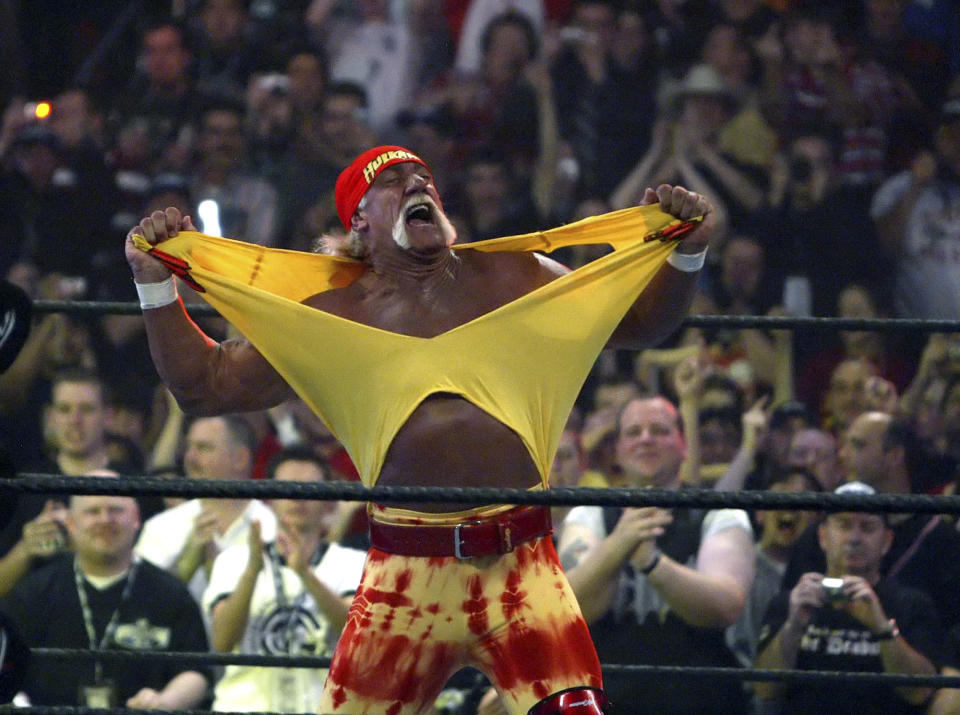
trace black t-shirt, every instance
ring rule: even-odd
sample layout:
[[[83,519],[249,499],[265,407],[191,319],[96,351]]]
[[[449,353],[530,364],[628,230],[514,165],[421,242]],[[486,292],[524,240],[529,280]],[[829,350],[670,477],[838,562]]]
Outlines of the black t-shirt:
[[[936,515],[918,514],[892,526],[894,537],[891,547],[881,562],[881,572],[885,578],[894,577],[902,584],[921,590],[930,596],[945,626],[949,628],[960,623],[960,534]],[[817,525],[812,525],[802,534],[794,545],[782,584],[782,589],[791,590],[802,574],[808,572],[824,573],[827,565],[817,537]]]
[[[629,564],[623,566],[624,575],[632,585],[625,590],[622,581],[613,608],[589,626],[601,663],[659,665],[739,667],[739,663],[726,644],[723,629],[695,627],[687,623],[671,610],[647,611],[639,623],[635,600],[638,596],[635,586],[638,576]],[[642,703],[642,711],[662,715],[712,712],[730,714],[746,712],[747,702],[740,681],[694,679],[684,676],[673,677],[660,673],[652,677],[612,671],[604,673],[604,689],[617,712],[636,712],[635,708]],[[657,540],[658,548],[677,563],[689,564],[699,549],[704,511],[684,509],[675,511],[673,520]],[[622,513],[622,509],[606,508],[604,517],[607,533],[611,533]]]
[[[797,657],[796,669],[853,672],[884,672],[880,651],[880,643],[873,640],[869,629],[844,610],[829,605],[816,610],[802,637]],[[811,713],[849,714],[921,713],[924,708],[912,706],[899,696],[893,688],[884,684],[868,683],[863,684],[809,681],[787,684],[782,713],[806,714]],[[943,662],[944,648],[941,624],[930,598],[920,590],[904,586],[891,579],[880,581],[875,591],[887,616],[896,620],[902,636],[913,648],[926,657],[936,666]],[[770,603],[761,628],[757,652],[762,651],[782,627],[789,613],[789,591],[783,591]]]
[[[142,559],[138,564],[129,598],[120,603],[128,576],[101,591],[86,582],[85,587],[98,644],[114,611],[119,607],[119,617],[113,640],[106,648],[136,651],[209,652],[209,644],[199,608],[183,584],[174,577]],[[32,648],[90,648],[75,581],[72,555],[62,555],[46,566],[26,576],[3,602],[3,609],[19,629],[27,645]],[[24,689],[33,705],[78,705],[79,686],[93,684],[94,661],[46,660],[33,658]],[[146,686],[160,691],[177,674],[190,670],[201,672],[212,684],[212,673],[208,667],[132,659],[128,661],[108,661],[103,664],[103,677],[116,682],[120,705]]]

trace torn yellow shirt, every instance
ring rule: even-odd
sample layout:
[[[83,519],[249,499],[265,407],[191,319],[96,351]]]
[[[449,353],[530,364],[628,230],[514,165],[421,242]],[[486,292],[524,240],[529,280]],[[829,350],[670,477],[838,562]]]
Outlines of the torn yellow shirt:
[[[301,304],[308,297],[324,290],[345,286],[362,274],[365,266],[349,259],[276,249],[186,231],[159,246],[164,252],[187,262],[188,274],[206,290],[202,295],[254,345],[326,424],[351,455],[365,485],[375,484],[389,446],[402,425],[425,398],[437,392],[457,394],[514,430],[526,445],[545,485],[560,435],[580,389],[598,355],[623,316],[674,248],[672,243],[643,239],[680,223],[654,205],[613,212],[542,232],[454,246],[455,251],[550,251],[567,245],[610,244],[614,251],[474,320],[431,338],[411,337],[363,325]]]

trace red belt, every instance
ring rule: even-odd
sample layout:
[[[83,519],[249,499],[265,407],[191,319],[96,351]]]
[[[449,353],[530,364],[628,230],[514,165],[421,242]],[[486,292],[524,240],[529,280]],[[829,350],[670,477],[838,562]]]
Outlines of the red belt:
[[[551,533],[552,525],[549,507],[528,506],[515,508],[502,514],[452,525],[399,525],[370,520],[370,542],[372,547],[390,553],[409,556],[438,557],[454,556],[460,559],[511,552],[517,545]]]

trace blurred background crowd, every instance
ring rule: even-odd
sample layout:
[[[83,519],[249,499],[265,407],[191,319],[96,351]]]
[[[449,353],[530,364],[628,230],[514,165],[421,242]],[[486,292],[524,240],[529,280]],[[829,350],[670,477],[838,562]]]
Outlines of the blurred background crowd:
[[[645,187],[672,182],[710,196],[721,224],[692,312],[697,314],[928,318],[960,320],[960,2],[949,0],[104,0],[95,3],[0,0],[0,212],[0,274],[38,299],[136,300],[122,251],[123,236],[148,211],[177,205],[205,232],[279,248],[313,251],[320,235],[341,233],[332,197],[336,175],[359,152],[380,143],[399,143],[425,158],[462,243],[527,232],[638,204]],[[555,485],[701,487],[831,491],[855,481],[879,492],[953,493],[960,474],[960,333],[686,329],[654,351],[603,353],[584,387],[560,446],[552,477]],[[355,479],[351,460],[320,421],[299,401],[261,413],[190,421],[158,383],[139,316],[40,314],[21,356],[0,379],[0,446],[21,470],[78,475],[95,471],[202,478],[275,478],[285,458],[303,467],[293,479]],[[325,587],[338,598],[356,587],[350,553],[363,547],[364,513],[351,503],[309,515],[283,503],[142,499],[128,546],[188,584],[218,650],[327,653],[344,614],[289,571],[326,626],[295,646],[243,635],[249,623],[217,626],[217,607],[245,588],[242,573],[268,573],[257,545],[285,542],[274,527],[294,524],[343,550]],[[697,628],[730,629],[717,647],[743,666],[755,662],[769,602],[806,572],[789,573],[798,540],[816,554],[819,514],[766,511],[730,521],[699,516],[689,567],[695,571],[713,558],[699,550],[713,537],[742,527],[747,541],[724,543],[750,563],[730,565],[742,597]],[[928,596],[943,625],[923,654],[935,670],[957,665],[952,627],[960,621],[960,535],[948,516],[885,520],[894,537],[881,569]],[[0,593],[9,595],[83,537],[73,502],[52,497],[23,501],[0,534]],[[685,622],[688,610],[669,590],[632,609],[596,590],[601,574],[575,575],[592,549],[623,532],[615,518],[557,510],[557,538],[572,583],[598,623],[631,609],[639,623],[665,603]],[[221,709],[241,709],[243,687],[291,691],[229,671],[202,675],[218,685]],[[960,712],[951,691],[888,699],[896,712]],[[475,712],[483,678],[467,676],[438,703],[438,712]],[[684,687],[664,694],[661,712],[697,712],[696,700]],[[603,247],[574,247],[554,256],[573,268],[601,254]],[[202,318],[210,335],[224,338],[233,330],[218,318]],[[661,655],[690,665],[690,643]],[[298,707],[268,698],[251,709]],[[623,583],[648,575],[626,563]],[[286,545],[279,562],[303,566]],[[488,692],[481,711],[498,712]],[[633,657],[623,646],[609,660]],[[273,592],[279,570],[261,588]],[[200,300],[181,284],[186,302]]]

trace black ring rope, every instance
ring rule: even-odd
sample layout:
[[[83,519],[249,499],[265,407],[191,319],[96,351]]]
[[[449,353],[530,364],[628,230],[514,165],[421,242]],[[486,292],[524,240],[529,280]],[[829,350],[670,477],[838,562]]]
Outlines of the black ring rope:
[[[556,487],[546,491],[494,488],[364,486],[354,482],[307,483],[236,480],[193,480],[150,477],[102,478],[23,473],[12,480],[0,480],[0,492],[141,495],[159,495],[191,497],[320,499],[388,503],[453,501],[474,504],[511,504],[681,507],[795,509],[928,513],[960,513],[960,496],[937,496],[913,494],[841,495],[829,493],[721,492],[708,489],[661,490],[657,489]],[[824,671],[773,670],[711,667],[602,664],[603,671],[641,677],[680,676],[758,682],[840,681],[864,684],[885,683],[895,687],[960,687],[960,676]],[[828,318],[817,317],[693,315],[683,319],[684,327],[835,330],[960,332],[960,322],[941,320]],[[31,654],[38,659],[159,660],[201,664],[304,668],[329,668],[329,657],[207,653],[103,651],[57,648],[36,648]],[[136,315],[142,311],[135,302],[38,300],[33,303],[34,312],[42,313],[95,314],[106,313]],[[16,708],[23,715],[102,715],[103,709],[58,706]],[[186,307],[191,316],[219,316],[210,305],[192,304]],[[157,710],[149,712],[176,715],[211,715],[211,711]],[[110,714],[147,712],[127,708],[111,708]]]
[[[706,315],[690,315],[683,320],[683,327],[701,327],[735,329],[754,328],[787,330],[791,329],[860,330],[880,332],[896,332],[910,330],[929,332],[960,332],[960,321],[923,319],[882,319],[813,317]],[[93,314],[105,313],[139,315],[142,310],[137,302],[101,301],[41,300],[35,300],[32,309],[37,313]],[[186,305],[189,314],[199,316],[220,316],[211,305],[197,303]]]
[[[861,495],[811,492],[789,493],[762,491],[721,491],[697,488],[688,489],[556,487],[540,491],[498,488],[379,486],[368,488],[357,482],[338,481],[323,483],[262,480],[214,480],[179,478],[66,476],[23,472],[14,479],[0,480],[0,492],[87,494],[136,496],[145,495],[158,496],[277,499],[312,499],[390,503],[423,502],[437,503],[567,505],[628,506],[654,506],[684,508],[720,508],[812,510],[900,513],[960,513],[960,495],[892,494]]]
[[[945,687],[960,687],[960,676],[816,670],[779,670],[700,666],[673,666],[626,664],[601,664],[605,674],[619,674],[642,677],[690,675],[715,679],[766,682],[854,681],[858,683],[885,683],[893,687],[922,686]],[[329,668],[332,658],[320,656],[260,655],[251,654],[114,650],[93,651],[84,649],[58,648],[34,648],[30,654],[38,660],[99,660],[103,662],[172,662],[187,665],[238,665],[264,667],[312,668]]]

